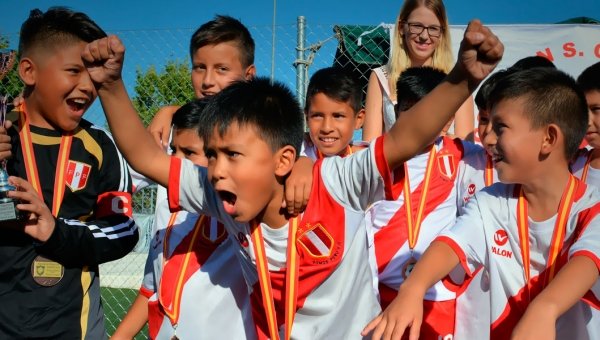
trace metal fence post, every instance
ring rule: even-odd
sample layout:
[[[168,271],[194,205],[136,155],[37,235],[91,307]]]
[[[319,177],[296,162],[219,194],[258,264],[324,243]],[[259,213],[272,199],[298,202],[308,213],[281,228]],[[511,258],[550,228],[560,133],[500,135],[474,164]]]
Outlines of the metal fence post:
[[[306,79],[305,80],[306,72],[305,49],[305,17],[300,15],[297,19],[297,55],[295,63],[296,73],[296,95],[301,107],[304,107],[305,96],[306,86],[305,87]]]

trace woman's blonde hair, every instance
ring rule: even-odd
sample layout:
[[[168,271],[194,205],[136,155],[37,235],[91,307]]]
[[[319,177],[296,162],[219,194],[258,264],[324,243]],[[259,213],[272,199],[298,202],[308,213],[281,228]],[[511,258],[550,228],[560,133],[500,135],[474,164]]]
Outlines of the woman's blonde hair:
[[[397,18],[394,35],[394,46],[391,46],[392,52],[391,57],[387,65],[389,73],[390,97],[396,98],[396,81],[402,72],[406,69],[412,66],[410,57],[406,48],[402,33],[404,23],[406,23],[409,16],[416,8],[423,6],[432,11],[436,16],[440,22],[442,32],[439,43],[433,53],[431,66],[448,73],[453,65],[453,61],[449,28],[444,4],[442,0],[406,0],[403,5]]]

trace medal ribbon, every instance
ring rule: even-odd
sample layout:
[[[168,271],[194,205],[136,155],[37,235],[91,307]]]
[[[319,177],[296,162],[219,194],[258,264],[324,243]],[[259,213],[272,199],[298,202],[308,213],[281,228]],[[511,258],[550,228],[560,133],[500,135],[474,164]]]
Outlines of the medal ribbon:
[[[44,201],[43,192],[41,186],[37,165],[34,152],[30,127],[28,118],[23,106],[23,110],[20,111],[21,128],[19,134],[21,141],[21,147],[24,158],[27,178],[37,192],[40,198]],[[70,151],[73,137],[71,132],[67,132],[62,134],[56,168],[52,209],[52,216],[57,216],[61,206],[65,191],[65,183],[66,171],[68,164]]]
[[[275,309],[271,282],[268,265],[260,223],[253,221],[251,225],[252,229],[251,234],[256,261],[257,268],[263,303],[266,315],[270,337],[271,340],[279,340],[276,311]],[[299,217],[293,217],[289,222],[287,257],[286,285],[285,300],[285,340],[291,339],[291,333],[297,305],[297,300],[298,278],[299,266],[297,250],[296,246]]]
[[[180,307],[185,274],[188,266],[194,245],[197,243],[197,239],[203,222],[206,217],[202,215],[198,218],[193,228],[191,240],[187,246],[185,253],[173,255],[171,258],[166,258],[169,250],[169,239],[176,219],[177,213],[172,213],[169,220],[166,230],[163,243],[163,268],[165,268],[170,260],[177,256],[184,256],[183,260],[176,277],[175,286],[173,289],[173,299],[169,305],[164,301],[165,299],[162,294],[158,294],[159,301],[165,313],[170,320],[173,326],[177,325],[180,314]],[[160,288],[163,288],[162,283]]]
[[[587,159],[582,172],[581,179],[582,182],[586,182],[586,180],[592,157],[593,150],[590,150],[588,153]]]
[[[561,252],[566,233],[568,219],[572,205],[574,201],[574,194],[577,187],[577,180],[570,174],[566,190],[564,191],[559,205],[557,218],[555,224],[549,250],[548,258],[546,266],[546,271],[542,283],[543,288],[554,278],[557,258]],[[519,241],[523,260],[524,272],[527,293],[529,301],[531,301],[530,288],[530,262],[529,233],[527,203],[524,197],[522,188],[519,188],[519,196],[517,206],[517,223],[519,235]]]
[[[493,162],[491,157],[488,153],[486,156],[486,165],[484,175],[484,180],[485,186],[489,186],[493,184]]]
[[[417,211],[417,215],[413,217],[410,185],[408,167],[405,161],[404,165],[403,191],[407,222],[409,247],[411,251],[415,248],[419,235],[421,225],[429,187],[432,172],[436,154],[436,147],[434,144],[431,148],[423,181],[424,185],[423,185],[421,197]]]

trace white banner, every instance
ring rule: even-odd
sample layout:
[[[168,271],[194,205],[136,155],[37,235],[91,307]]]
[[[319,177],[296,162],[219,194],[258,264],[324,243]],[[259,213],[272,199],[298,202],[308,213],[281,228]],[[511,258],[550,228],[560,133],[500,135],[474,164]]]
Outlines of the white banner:
[[[587,67],[600,61],[600,25],[584,24],[554,24],[552,25],[489,25],[493,32],[498,36],[505,46],[505,51],[503,59],[497,69],[503,69],[510,66],[520,59],[528,56],[539,55],[548,58],[560,69],[570,74],[575,78]],[[456,56],[466,26],[451,26],[451,34],[453,50]]]

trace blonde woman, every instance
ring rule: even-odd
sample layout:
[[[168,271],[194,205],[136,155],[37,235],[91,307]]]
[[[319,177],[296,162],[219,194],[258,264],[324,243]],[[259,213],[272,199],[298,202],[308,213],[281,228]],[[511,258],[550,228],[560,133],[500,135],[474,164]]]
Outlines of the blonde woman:
[[[367,92],[365,121],[363,127],[363,140],[370,141],[389,129],[395,121],[394,105],[396,101],[396,81],[401,73],[409,67],[430,66],[448,73],[454,64],[448,23],[444,5],[441,0],[406,0],[403,5],[397,19],[392,48],[392,54],[388,64],[373,70],[370,76]],[[474,115],[472,99],[470,97],[456,113],[451,133],[457,137],[464,138],[474,130]]]

